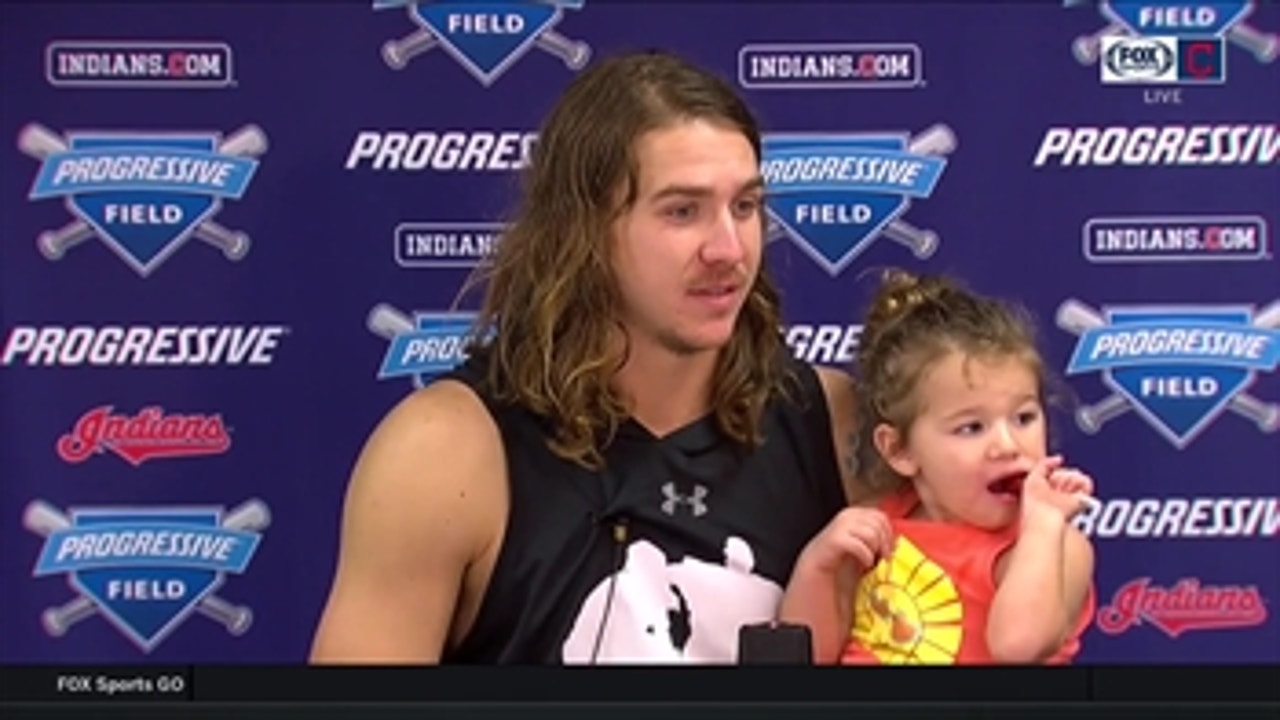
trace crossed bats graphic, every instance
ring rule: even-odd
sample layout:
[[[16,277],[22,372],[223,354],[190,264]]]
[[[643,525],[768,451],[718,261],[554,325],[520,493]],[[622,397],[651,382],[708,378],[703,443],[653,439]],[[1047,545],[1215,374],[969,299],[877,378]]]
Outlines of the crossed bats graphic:
[[[435,30],[423,25],[411,4],[408,9],[410,18],[421,27],[408,35],[401,38],[388,41],[382,46],[382,56],[387,65],[393,69],[404,69],[412,58],[433,49],[442,43]],[[591,55],[591,48],[584,42],[571,40],[552,29],[548,28],[534,36],[534,46],[562,60],[569,70],[579,70],[587,64]]]
[[[893,219],[880,231],[883,236],[908,248],[916,258],[923,260],[932,256],[939,246],[939,235],[931,230],[920,229],[901,219]],[[922,155],[945,156],[955,151],[958,144],[955,134],[947,125],[937,124],[909,138],[905,148],[908,153]],[[770,222],[766,242],[772,242],[787,237],[787,231],[776,222]]]
[[[90,597],[82,595],[62,605],[49,607],[41,614],[42,625],[51,636],[62,636],[76,623],[96,614],[99,608]],[[208,595],[201,599],[195,609],[202,614],[220,623],[232,635],[243,635],[253,622],[253,611],[248,606],[234,605],[215,595]],[[46,502],[37,500],[28,505],[23,516],[24,528],[46,539],[55,532],[73,527],[71,519],[64,513]],[[230,511],[222,520],[220,527],[227,530],[258,532],[269,526],[271,517],[268,507],[260,500],[255,499],[246,502]]]
[[[50,260],[58,260],[71,248],[93,237],[96,230],[84,219],[77,219],[62,227],[42,232],[36,241],[39,251]],[[246,233],[229,229],[208,218],[192,230],[193,236],[221,250],[228,260],[239,260],[247,254],[251,240]],[[67,139],[48,128],[33,122],[19,132],[18,147],[24,154],[41,161],[55,154],[70,151],[70,144]],[[223,139],[216,148],[219,154],[240,157],[257,157],[266,152],[268,146],[265,132],[257,125],[246,125]]]
[[[1096,403],[1078,408],[1076,412],[1076,420],[1079,427],[1088,434],[1095,434],[1109,421],[1124,414],[1133,409],[1132,403],[1122,394],[1114,393]],[[1280,404],[1266,403],[1247,393],[1238,393],[1230,399],[1227,406],[1229,410],[1255,422],[1262,432],[1274,432],[1280,428]],[[1103,327],[1108,324],[1102,313],[1075,299],[1069,299],[1059,306],[1056,317],[1058,327],[1080,337],[1088,330]],[[1276,300],[1255,314],[1250,326],[1260,329],[1280,329],[1280,300]]]

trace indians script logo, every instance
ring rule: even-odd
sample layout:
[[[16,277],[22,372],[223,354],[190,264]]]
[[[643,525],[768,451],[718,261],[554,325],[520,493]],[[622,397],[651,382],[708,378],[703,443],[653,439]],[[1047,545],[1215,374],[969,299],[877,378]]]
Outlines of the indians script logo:
[[[127,264],[145,278],[193,236],[221,250],[228,260],[241,260],[249,250],[249,237],[214,222],[224,199],[240,200],[257,170],[259,156],[267,151],[267,138],[261,128],[250,124],[224,138],[217,132],[164,133],[152,132],[72,132],[63,137],[40,125],[30,123],[19,133],[18,146],[22,152],[42,162],[28,198],[34,200],[62,197],[76,220],[61,228],[43,232],[36,241],[40,252],[50,260],[60,259],[70,248],[96,235]]]
[[[47,608],[42,615],[43,628],[52,636],[64,636],[74,624],[99,614],[145,652],[152,651],[194,612],[220,623],[231,635],[243,635],[253,622],[252,609],[229,602],[213,593],[224,583],[225,575],[245,572],[271,519],[268,507],[256,498],[228,511],[218,506],[72,508],[65,512],[39,499],[28,505],[22,518],[25,528],[45,539],[32,576],[66,575],[78,596],[62,605]]]
[[[388,342],[387,350],[377,376],[379,380],[407,376],[411,378],[415,387],[422,387],[434,377],[450,371],[466,359],[466,348],[474,334],[473,327],[477,314],[473,312],[420,312],[410,315],[388,304],[378,304],[368,315],[366,326],[374,334]]]
[[[1057,326],[1079,337],[1066,371],[1068,375],[1100,371],[1103,384],[1113,391],[1105,400],[1077,409],[1076,422],[1086,432],[1095,433],[1108,421],[1133,409],[1176,448],[1183,449],[1226,409],[1251,421],[1263,432],[1275,432],[1280,426],[1280,404],[1264,402],[1246,392],[1258,372],[1273,372],[1280,363],[1280,299],[1257,311],[1248,306],[1179,305],[1114,307],[1096,310],[1073,298],[1058,307]]]
[[[410,20],[420,28],[404,37],[386,42],[382,49],[383,59],[393,69],[403,69],[413,57],[438,47],[444,50],[485,86],[491,85],[533,46],[562,60],[566,67],[575,71],[585,67],[591,56],[591,49],[586,43],[569,39],[554,30],[562,19],[564,10],[581,10],[585,0],[373,0],[373,10],[406,8]]]
[[[69,463],[80,463],[107,450],[136,467],[149,460],[223,454],[230,448],[230,437],[220,414],[186,414],[168,413],[160,406],[145,407],[133,416],[114,413],[113,406],[105,405],[91,409],[78,419],[72,431],[61,436],[56,443],[56,451],[61,459]]]
[[[930,198],[946,166],[945,156],[956,150],[956,136],[946,125],[936,125],[913,137],[905,133],[807,134],[775,134],[764,137],[762,171],[769,193],[767,208],[770,219],[769,241],[790,237],[829,274],[835,277],[880,235],[906,246],[917,258],[926,259],[935,252],[940,240],[935,232],[916,228],[901,218],[909,209],[913,198]]]
[[[1181,69],[1179,81],[1195,81],[1198,75],[1204,75],[1203,81],[1221,82],[1225,75],[1225,56],[1223,45],[1228,42],[1246,50],[1261,63],[1272,63],[1280,52],[1280,36],[1261,32],[1243,22],[1256,5],[1249,0],[1214,0],[1210,2],[1188,3],[1134,2],[1130,0],[1099,0],[1096,5],[1107,24],[1092,34],[1076,38],[1072,46],[1073,55],[1081,65],[1092,65],[1101,60],[1104,42],[1110,38],[1132,39],[1149,38],[1166,38],[1176,41]],[[1067,7],[1085,5],[1082,0],[1066,0]]]
[[[1110,603],[1097,611],[1097,627],[1108,635],[1120,635],[1136,625],[1147,624],[1174,639],[1191,630],[1221,630],[1262,626],[1268,617],[1265,600],[1256,585],[1202,585],[1198,578],[1182,578],[1171,587],[1160,586],[1147,576],[1132,580],[1117,589]]]

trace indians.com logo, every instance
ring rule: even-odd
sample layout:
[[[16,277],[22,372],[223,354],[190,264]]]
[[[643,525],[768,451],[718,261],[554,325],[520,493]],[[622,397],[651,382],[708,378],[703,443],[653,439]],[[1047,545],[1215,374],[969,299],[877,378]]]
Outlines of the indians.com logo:
[[[132,415],[117,413],[112,405],[103,405],[89,410],[76,421],[71,431],[59,437],[55,445],[58,456],[67,463],[82,463],[94,456],[109,452],[136,467],[150,460],[208,456],[225,453],[231,445],[230,435],[220,414],[172,413],[159,406],[147,406]]]
[[[1097,614],[1097,627],[1108,635],[1119,635],[1138,625],[1148,625],[1174,639],[1192,630],[1223,630],[1262,626],[1268,618],[1266,602],[1256,585],[1204,585],[1198,578],[1182,578],[1171,587],[1158,586],[1149,576],[1132,580],[1118,588],[1109,604],[1100,608]]]

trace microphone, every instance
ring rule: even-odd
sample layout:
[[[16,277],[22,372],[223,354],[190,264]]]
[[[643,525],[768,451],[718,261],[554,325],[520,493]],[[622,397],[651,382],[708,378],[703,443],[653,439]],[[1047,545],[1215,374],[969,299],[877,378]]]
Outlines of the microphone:
[[[739,630],[738,665],[813,665],[813,647],[811,631],[809,626],[774,622],[743,625]]]

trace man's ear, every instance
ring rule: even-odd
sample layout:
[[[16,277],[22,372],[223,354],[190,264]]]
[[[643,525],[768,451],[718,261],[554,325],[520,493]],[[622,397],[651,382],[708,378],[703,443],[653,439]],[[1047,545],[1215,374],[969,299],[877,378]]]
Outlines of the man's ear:
[[[905,435],[896,428],[886,423],[879,423],[873,433],[873,440],[876,450],[888,466],[897,474],[906,478],[914,478],[919,470],[919,466],[907,446]]]

